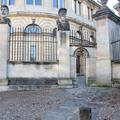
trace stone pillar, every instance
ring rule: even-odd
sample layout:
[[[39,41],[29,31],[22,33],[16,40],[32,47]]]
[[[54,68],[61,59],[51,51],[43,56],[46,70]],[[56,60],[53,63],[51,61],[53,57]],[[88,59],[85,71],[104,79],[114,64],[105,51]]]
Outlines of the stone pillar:
[[[8,84],[7,79],[7,69],[8,71],[7,67],[8,53],[8,43],[10,30],[10,26],[6,23],[0,23],[0,85],[7,85]]]
[[[98,86],[111,86],[111,72],[112,74],[111,69],[111,44],[109,30],[109,20],[113,17],[114,17],[112,12],[111,11],[107,6],[103,6],[101,9],[96,12],[97,13],[93,15],[93,17],[96,21],[97,26],[96,37],[97,35],[96,43],[97,41],[96,57],[97,57],[96,60],[96,82]]]
[[[58,49],[58,55],[59,65],[58,74],[59,72],[58,78],[59,76],[58,80],[58,84],[61,86],[67,86],[65,87],[73,85],[72,84],[72,79],[70,77],[70,51],[69,36],[69,32],[63,31],[58,31],[57,33]]]

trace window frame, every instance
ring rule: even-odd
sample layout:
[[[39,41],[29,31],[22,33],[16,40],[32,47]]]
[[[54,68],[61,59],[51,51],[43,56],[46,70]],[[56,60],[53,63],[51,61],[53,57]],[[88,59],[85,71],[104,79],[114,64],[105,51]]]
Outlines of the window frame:
[[[26,0],[26,6],[27,5],[34,5],[34,0],[32,0],[32,3],[27,3],[29,0]]]
[[[1,0],[1,5],[7,5],[7,0]]]
[[[52,7],[55,8],[64,8],[65,6],[65,0],[52,0]],[[56,2],[56,6],[55,3],[54,2]]]
[[[41,7],[42,3],[42,0],[38,0],[40,1],[40,4],[36,4],[36,0],[34,0],[34,5],[37,5],[35,6],[40,5]]]
[[[9,5],[15,5],[15,0],[9,0]],[[13,1],[13,2],[12,3],[12,1]]]
[[[31,5],[38,6],[42,6],[42,4],[43,0],[39,0],[40,4],[38,4],[36,0],[32,0],[32,3],[28,4],[27,1],[27,0],[26,1],[26,5]]]
[[[24,30],[25,33],[41,33],[42,31],[42,29],[39,25],[35,24],[30,24],[26,26]],[[35,32],[35,31],[30,32],[29,30],[32,28],[35,29],[35,27],[38,31]],[[27,32],[27,30],[28,30],[28,31]]]

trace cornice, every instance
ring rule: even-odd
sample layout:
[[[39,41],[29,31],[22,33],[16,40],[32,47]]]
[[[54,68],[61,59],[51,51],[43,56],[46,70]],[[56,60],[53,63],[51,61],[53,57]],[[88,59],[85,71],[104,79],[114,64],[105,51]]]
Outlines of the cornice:
[[[39,13],[36,13],[32,12],[34,13],[24,12],[13,12],[15,13],[11,13],[9,16],[10,18],[13,17],[42,17],[47,18],[58,19],[58,16],[56,14],[42,13],[43,12]],[[87,28],[92,30],[96,31],[96,28],[91,25],[88,24],[84,22],[80,21],[75,18],[67,16],[67,17],[69,21],[77,24],[82,25]]]
[[[116,15],[106,6],[103,7],[96,12],[92,17],[96,20],[103,19],[104,18],[108,18],[112,20],[117,24],[120,24],[120,17]]]

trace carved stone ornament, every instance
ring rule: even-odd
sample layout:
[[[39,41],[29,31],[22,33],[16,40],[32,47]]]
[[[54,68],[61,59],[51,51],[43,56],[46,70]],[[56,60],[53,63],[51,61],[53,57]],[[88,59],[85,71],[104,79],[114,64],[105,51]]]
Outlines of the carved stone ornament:
[[[56,22],[57,24],[57,28],[59,32],[59,30],[64,31],[69,31],[70,29],[69,21],[66,19],[67,11],[68,10],[64,8],[60,8],[58,12],[59,18]]]

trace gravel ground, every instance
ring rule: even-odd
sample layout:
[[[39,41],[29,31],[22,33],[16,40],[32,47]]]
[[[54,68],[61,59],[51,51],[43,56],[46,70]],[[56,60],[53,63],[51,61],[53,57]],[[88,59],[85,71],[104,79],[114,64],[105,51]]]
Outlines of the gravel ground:
[[[120,120],[120,89],[114,88],[93,88],[87,87],[83,86],[85,87],[81,87],[70,89],[64,89],[42,88],[38,91],[24,91],[18,92],[20,91],[5,92],[1,92],[0,95],[0,120],[40,120],[40,114],[43,113],[47,113],[52,110],[56,109],[57,107],[66,105],[67,104],[69,106],[73,104],[77,106],[89,106],[89,107],[98,109],[97,120]]]

